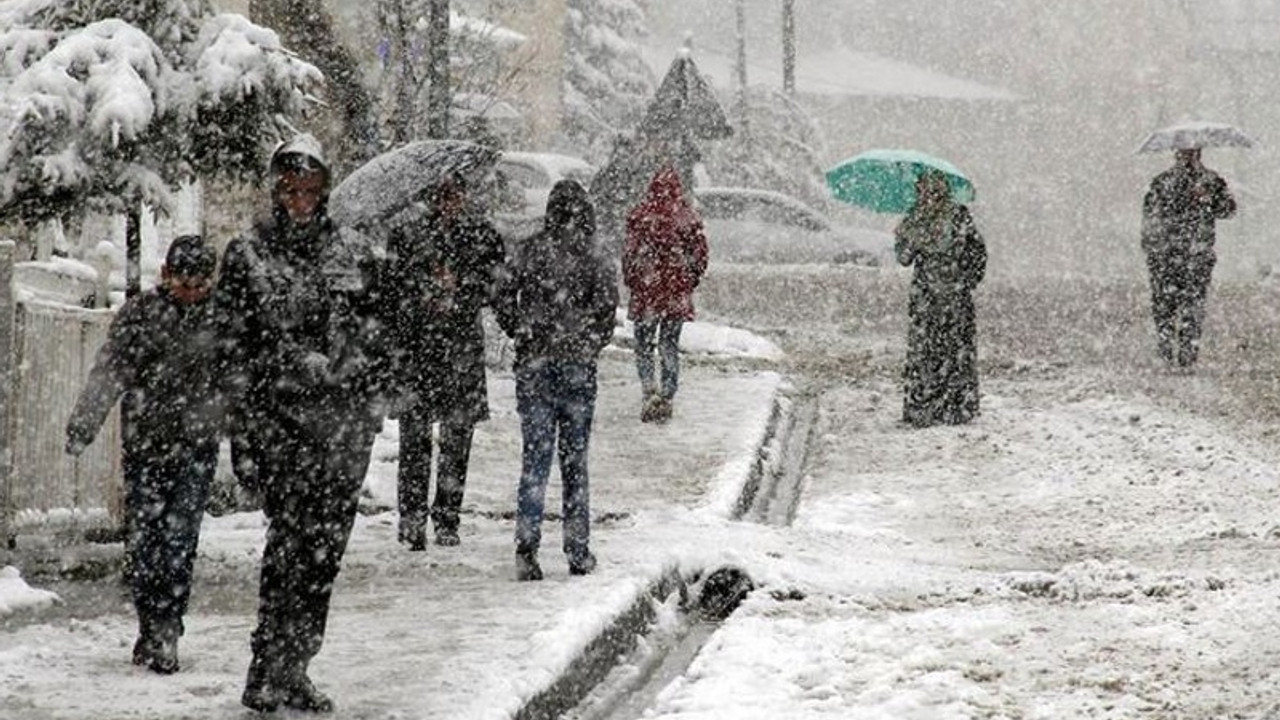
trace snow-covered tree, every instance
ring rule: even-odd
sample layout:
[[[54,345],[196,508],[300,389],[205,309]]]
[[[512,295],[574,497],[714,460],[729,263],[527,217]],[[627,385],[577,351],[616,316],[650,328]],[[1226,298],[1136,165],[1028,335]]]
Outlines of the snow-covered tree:
[[[647,33],[646,0],[568,0],[565,37],[566,57],[564,88],[564,132],[579,153],[598,163],[607,157],[618,135],[629,130],[641,116],[655,88],[654,77],[642,57],[638,43]]]
[[[11,0],[0,7],[0,109],[0,221],[18,220],[31,223],[87,212],[134,214],[143,204],[163,212],[170,208],[170,190],[196,177],[254,179],[262,174],[268,145],[288,131],[289,118],[300,114],[306,105],[308,88],[322,79],[318,70],[284,50],[275,33],[234,14],[214,14],[208,0]]]
[[[761,86],[750,86],[745,94],[748,118],[733,136],[712,146],[703,159],[708,175],[715,184],[762,188],[784,193],[804,200],[815,207],[829,203],[829,195],[824,182],[821,159],[824,155],[821,134],[811,116],[790,94]]]

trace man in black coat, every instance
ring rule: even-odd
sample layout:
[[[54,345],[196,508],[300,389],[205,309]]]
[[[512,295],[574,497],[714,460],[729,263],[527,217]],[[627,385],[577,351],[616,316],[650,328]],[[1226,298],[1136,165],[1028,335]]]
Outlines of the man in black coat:
[[[523,440],[522,467],[517,499],[516,576],[522,581],[543,579],[538,559],[546,486],[557,444],[559,448],[563,509],[563,547],[571,575],[592,573],[597,561],[589,546],[590,531],[588,449],[597,392],[597,360],[600,352],[612,340],[619,297],[614,266],[597,251],[595,212],[585,189],[573,180],[562,180],[553,187],[548,203],[544,231],[522,243],[508,278],[504,281],[497,309],[500,324],[516,344],[516,390]]]
[[[204,510],[217,462],[219,436],[222,429],[224,397],[220,387],[217,318],[209,298],[216,261],[216,252],[195,234],[176,238],[168,249],[159,286],[130,299],[119,309],[66,427],[66,452],[77,457],[95,437],[110,410],[122,396],[125,500],[131,590],[140,630],[133,651],[133,662],[165,675],[179,670],[177,647],[190,594],[192,569]]]
[[[351,531],[380,418],[377,391],[377,333],[368,247],[358,235],[337,226],[325,212],[331,176],[318,143],[308,134],[281,145],[271,156],[272,215],[229,245],[214,299],[231,320],[229,331],[242,392],[232,410],[232,440],[235,470],[242,482],[261,491],[268,524],[260,577],[258,625],[252,636],[252,653],[242,704],[262,712],[284,707],[316,712],[331,711],[333,702],[315,688],[307,674],[308,664],[322,645],[333,586]]]
[[[427,518],[432,519],[437,545],[458,545],[459,521],[475,424],[488,418],[482,308],[492,304],[497,284],[506,265],[502,240],[490,222],[468,205],[466,182],[460,176],[451,176],[429,190],[427,197],[428,215],[420,223],[394,230],[388,240],[388,262],[383,293],[387,324],[395,354],[396,380],[402,399],[399,412],[400,438],[398,476],[399,540],[417,552],[425,549]],[[435,501],[429,502],[432,455],[432,426],[440,423]]]
[[[1146,254],[1151,286],[1152,310],[1157,332],[1159,353],[1165,361],[1184,367],[1192,366],[1197,359],[1205,309],[1205,300],[1216,258],[1215,248],[1215,220],[1232,217],[1236,210],[1236,202],[1223,179],[1202,164],[1200,149],[1176,150],[1176,165],[1154,177],[1144,199],[1141,244]]]

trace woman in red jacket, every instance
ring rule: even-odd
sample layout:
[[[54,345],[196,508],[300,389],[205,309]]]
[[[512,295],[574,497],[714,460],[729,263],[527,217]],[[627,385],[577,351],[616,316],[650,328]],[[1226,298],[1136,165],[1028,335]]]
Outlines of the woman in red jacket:
[[[672,400],[677,390],[679,369],[678,348],[683,322],[694,319],[692,296],[706,269],[708,258],[707,243],[701,219],[685,195],[679,176],[673,166],[665,165],[654,176],[642,201],[627,217],[627,238],[622,260],[624,281],[630,293],[629,317],[634,323],[636,361],[644,396],[641,418],[645,422],[664,422],[672,416]],[[655,348],[661,360],[660,383],[655,380]]]

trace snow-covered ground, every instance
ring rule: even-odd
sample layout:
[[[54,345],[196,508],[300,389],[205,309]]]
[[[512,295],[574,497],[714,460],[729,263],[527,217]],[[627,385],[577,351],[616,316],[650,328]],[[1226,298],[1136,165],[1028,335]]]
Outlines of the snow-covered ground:
[[[1170,373],[1151,359],[1141,288],[1092,285],[1013,289],[996,277],[980,296],[984,414],[970,426],[910,430],[898,424],[901,275],[846,268],[787,270],[783,278],[755,268],[718,268],[703,287],[706,317],[730,318],[776,338],[792,355],[763,360],[768,343],[717,343],[710,325],[689,335],[708,352],[689,356],[675,420],[665,428],[639,424],[635,383],[626,353],[612,350],[604,364],[593,464],[594,543],[603,564],[598,575],[569,579],[558,553],[558,528],[548,523],[542,584],[512,581],[512,507],[519,448],[509,377],[497,373],[491,386],[494,417],[478,435],[461,547],[411,554],[396,545],[393,512],[361,516],[337,589],[326,646],[311,668],[318,684],[334,694],[342,718],[505,718],[555,678],[591,638],[663,572],[733,565],[746,569],[759,587],[708,642],[688,670],[658,693],[645,718],[1131,718],[1268,717],[1275,709],[1280,633],[1275,618],[1278,480],[1272,320],[1253,310],[1275,298],[1273,288],[1215,287],[1203,365],[1193,374]],[[0,625],[0,716],[27,718],[243,717],[237,704],[255,606],[254,573],[263,524],[258,514],[235,514],[207,522],[181,674],[164,678],[128,665],[132,618],[118,587],[91,603],[70,596],[61,607],[14,577],[0,575],[0,606],[11,613]],[[797,516],[788,528],[732,521],[729,512],[766,427],[773,398],[801,388],[818,393],[819,410]],[[387,423],[367,485],[371,508],[394,499],[395,425]],[[726,286],[753,286],[752,305],[733,305]]]

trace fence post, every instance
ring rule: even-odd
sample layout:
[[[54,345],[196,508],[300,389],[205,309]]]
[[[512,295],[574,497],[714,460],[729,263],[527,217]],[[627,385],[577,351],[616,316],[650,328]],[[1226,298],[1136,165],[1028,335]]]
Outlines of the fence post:
[[[7,549],[11,538],[11,527],[14,511],[12,503],[13,449],[14,412],[13,408],[14,386],[17,375],[15,366],[15,327],[16,297],[14,285],[14,266],[16,254],[16,243],[12,241],[0,241],[0,543]]]

